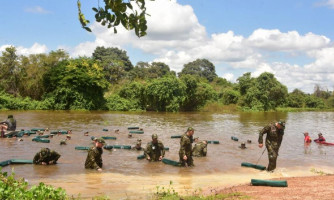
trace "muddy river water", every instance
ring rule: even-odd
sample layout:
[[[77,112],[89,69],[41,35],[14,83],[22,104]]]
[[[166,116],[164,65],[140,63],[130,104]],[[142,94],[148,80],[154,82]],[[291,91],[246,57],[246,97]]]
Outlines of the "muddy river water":
[[[16,176],[23,177],[32,185],[41,182],[66,189],[67,193],[76,197],[80,194],[81,198],[90,198],[94,196],[106,195],[112,199],[149,199],[152,193],[156,192],[157,186],[166,188],[170,187],[183,194],[189,194],[201,190],[215,191],[215,187],[222,186],[228,186],[249,183],[251,178],[269,178],[314,175],[313,169],[329,173],[334,173],[334,146],[319,145],[313,142],[308,147],[303,144],[303,132],[308,131],[312,139],[317,138],[317,133],[322,132],[328,142],[334,142],[334,112],[309,112],[227,113],[192,112],[191,113],[121,112],[52,111],[0,111],[0,120],[5,120],[8,114],[13,114],[17,121],[17,129],[46,128],[53,130],[72,130],[71,140],[67,141],[67,145],[60,145],[60,140],[65,139],[66,135],[54,136],[49,143],[39,143],[31,141],[34,135],[24,136],[22,141],[12,138],[0,138],[0,161],[11,159],[27,159],[32,160],[35,154],[42,147],[47,147],[58,152],[62,155],[57,165],[45,166],[26,164],[5,166],[1,171],[15,172]],[[137,139],[141,139],[144,147],[151,139],[151,134],[156,133],[165,146],[170,148],[164,157],[178,161],[179,139],[171,139],[172,135],[181,135],[190,126],[195,129],[195,135],[201,139],[220,141],[220,144],[208,144],[208,157],[194,158],[195,167],[191,168],[174,167],[160,162],[151,163],[145,160],[138,160],[137,156],[143,153],[139,151],[123,149],[104,150],[103,157],[103,172],[84,169],[84,164],[87,154],[86,150],[75,150],[75,146],[92,146],[91,136],[115,136],[117,140],[106,140],[107,144],[129,145],[135,146]],[[279,119],[286,119],[286,126],[285,133],[279,154],[277,170],[273,173],[266,172],[240,166],[242,162],[257,163],[266,166],[268,162],[266,151],[261,158],[263,150],[257,147],[258,131],[269,122]],[[133,138],[128,138],[129,126],[138,126],[144,129],[144,134],[133,134]],[[246,149],[239,148],[241,143],[251,139],[252,143],[246,143]],[[230,140],[232,136],[238,137],[239,141]],[[83,136],[88,131],[90,136]],[[119,133],[115,133],[115,129],[119,129]]]

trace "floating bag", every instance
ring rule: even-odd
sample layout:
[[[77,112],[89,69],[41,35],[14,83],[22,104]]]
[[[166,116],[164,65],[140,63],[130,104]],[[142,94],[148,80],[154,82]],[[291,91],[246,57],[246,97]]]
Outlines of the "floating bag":
[[[177,161],[172,160],[164,158],[162,160],[163,163],[174,166],[181,166],[181,163]]]
[[[144,159],[145,157],[145,155],[141,155],[137,156],[137,159]]]
[[[91,147],[77,146],[76,145],[75,150],[89,150],[90,148]]]
[[[270,180],[265,180],[255,179],[251,179],[251,184],[254,186],[264,186],[281,187],[285,187],[289,186],[287,185],[287,181],[285,180],[280,181]]]
[[[102,138],[106,140],[111,139],[112,140],[116,140],[116,137],[108,136],[102,136]]]
[[[43,128],[33,128],[30,130],[36,132],[39,131],[45,131],[45,129]]]
[[[173,135],[175,136],[171,136],[171,138],[181,138],[183,136],[179,135]]]
[[[242,161],[241,166],[254,168],[257,169],[261,170],[265,170],[267,168],[265,166],[252,164],[252,163],[243,162]]]
[[[139,129],[139,127],[128,127],[128,129]]]
[[[238,141],[238,138],[233,136],[230,138],[235,141]]]
[[[45,143],[50,143],[50,140],[48,139],[44,139],[35,137],[31,140],[33,141]]]
[[[3,167],[9,165],[10,165],[11,161],[12,160],[8,160],[0,162],[0,166]]]
[[[113,148],[118,149],[131,149],[131,146],[129,145],[113,145]]]
[[[143,134],[144,132],[145,131],[141,131],[137,130],[139,131],[129,131],[129,133],[136,134]]]
[[[209,145],[210,144],[219,144],[219,141],[207,141]]]
[[[107,150],[109,150],[113,149],[113,146],[111,145],[105,145],[103,148]]]
[[[33,160],[29,160],[19,159],[12,159],[10,164],[33,164]]]

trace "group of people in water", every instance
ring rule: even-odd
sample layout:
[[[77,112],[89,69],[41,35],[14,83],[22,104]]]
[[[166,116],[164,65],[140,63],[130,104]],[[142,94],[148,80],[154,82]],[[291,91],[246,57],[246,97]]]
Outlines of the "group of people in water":
[[[312,141],[311,137],[310,137],[308,132],[304,132],[303,135],[304,133],[304,143],[311,143]],[[315,141],[313,142],[326,142],[326,140],[323,135],[322,133],[318,133],[318,138],[313,140]]]

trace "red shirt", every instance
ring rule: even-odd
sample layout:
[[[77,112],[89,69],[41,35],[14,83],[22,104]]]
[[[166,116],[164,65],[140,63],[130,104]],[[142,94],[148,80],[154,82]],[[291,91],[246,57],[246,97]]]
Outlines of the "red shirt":
[[[312,142],[312,141],[310,137],[311,136],[305,136],[304,141],[305,143],[309,143]]]

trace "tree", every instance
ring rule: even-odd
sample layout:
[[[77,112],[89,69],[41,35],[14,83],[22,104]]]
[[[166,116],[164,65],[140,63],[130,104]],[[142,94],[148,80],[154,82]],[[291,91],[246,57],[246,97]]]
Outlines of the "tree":
[[[247,90],[251,87],[253,83],[251,82],[255,79],[251,77],[251,73],[249,72],[247,72],[237,79],[237,81],[239,84],[239,91],[241,95],[245,95],[247,92]]]
[[[125,76],[126,72],[127,72],[133,69],[133,66],[128,56],[126,51],[118,49],[118,48],[111,47],[107,48],[103,47],[97,47],[94,51],[92,55],[93,59],[99,62],[101,67],[103,67],[105,74],[106,79],[110,82],[116,82],[120,79]]]
[[[178,74],[180,78],[183,75],[188,74],[193,75],[197,75],[197,76],[206,78],[209,82],[212,82],[217,76],[216,72],[215,71],[215,67],[211,62],[206,59],[198,59],[194,61],[186,64],[185,63],[184,67],[180,73]]]
[[[79,59],[64,60],[50,70],[45,76],[44,82],[46,90],[48,93],[47,97],[55,105],[54,109],[83,109],[94,110],[103,108],[105,102],[104,97],[104,92],[109,88],[109,84],[104,77],[103,70],[94,60],[86,58],[77,58]]]
[[[298,89],[295,89],[294,91],[288,94],[287,99],[287,106],[296,108],[300,108],[304,107],[306,95],[305,93]]]
[[[16,53],[16,48],[13,46],[9,46],[11,47],[7,47],[0,58],[0,89],[4,90],[8,93],[12,94],[16,96],[19,94],[19,89],[18,85],[20,77],[19,78],[20,74],[19,62],[19,58],[17,54]]]
[[[95,7],[92,8],[94,12],[96,12],[95,16],[95,20],[105,26],[106,24],[108,28],[113,28],[115,33],[117,33],[117,29],[116,27],[120,24],[128,30],[134,30],[136,35],[139,37],[145,36],[147,28],[145,0],[129,0],[125,1],[121,0],[104,0],[103,3],[104,6],[95,8]],[[90,32],[91,30],[87,25],[91,22],[85,18],[84,14],[81,11],[81,4],[80,0],[78,0],[77,3],[78,8],[79,20],[83,28]],[[134,3],[135,5],[131,4]]]

